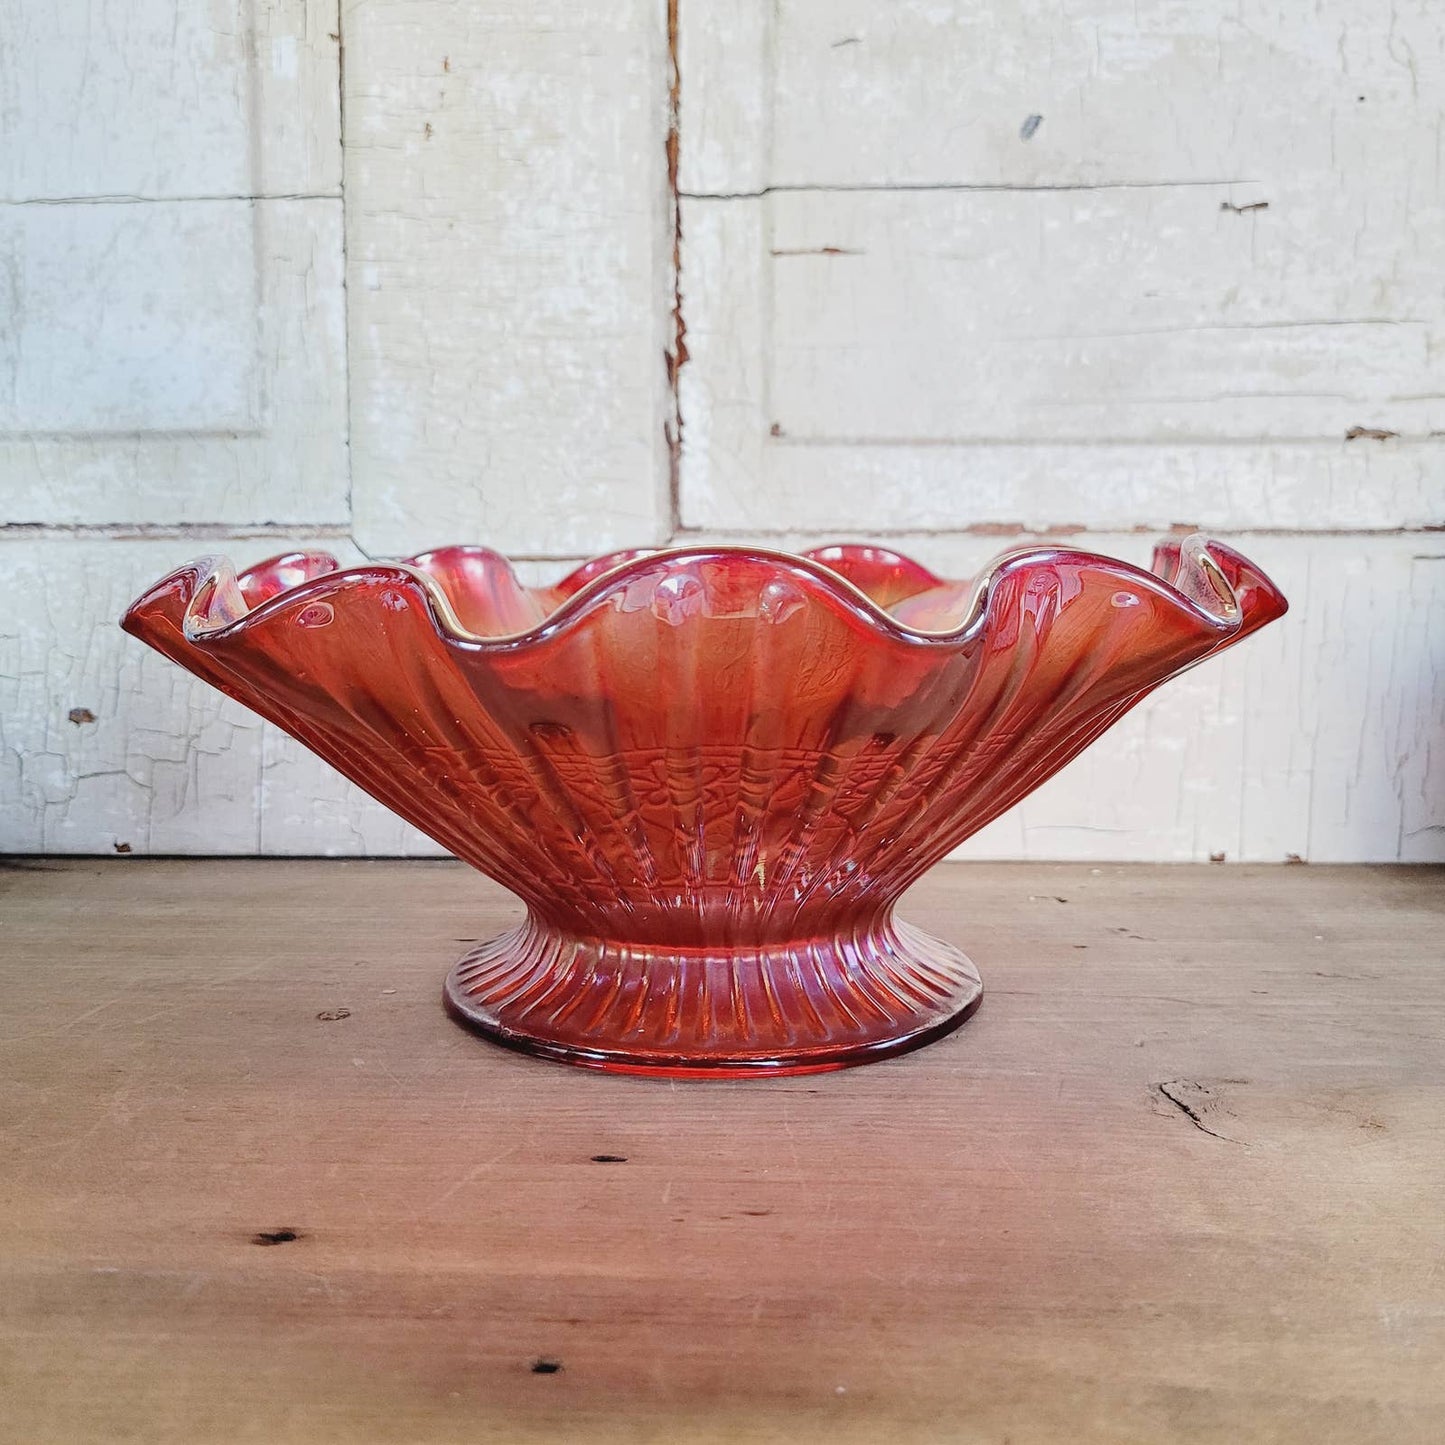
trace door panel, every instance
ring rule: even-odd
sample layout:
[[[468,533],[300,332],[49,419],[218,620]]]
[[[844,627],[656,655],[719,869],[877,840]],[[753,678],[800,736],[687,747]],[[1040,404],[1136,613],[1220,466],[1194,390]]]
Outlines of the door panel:
[[[1434,276],[1445,238],[1438,148],[1400,140],[1432,120],[1421,83],[1445,80],[1440,31],[1421,4],[1376,12],[1351,4],[1250,6],[1227,17],[1205,2],[1105,8],[1000,0],[987,4],[735,4],[683,8],[683,291],[691,360],[683,375],[682,521],[703,528],[790,526],[963,527],[1024,520],[1043,529],[1189,522],[1219,527],[1349,528],[1428,524],[1445,511],[1445,470],[1436,463],[1445,422],[1445,301]]]
[[[1445,234],[1437,96],[1445,83],[1445,40],[1428,0],[1375,8],[1344,0],[1138,3],[1133,0],[901,0],[728,0],[681,7],[682,295],[690,360],[681,372],[680,519],[689,538],[753,539],[784,547],[883,537],[947,575],[967,577],[998,551],[1047,536],[1144,563],[1157,531],[1208,528],[1258,560],[1292,598],[1291,614],[1245,647],[1166,686],[1039,791],[964,846],[968,856],[1121,859],[1444,859],[1442,555],[1433,538],[1445,513],[1445,305],[1437,275]]]
[[[0,489],[4,521],[26,525],[337,524],[346,521],[346,396],[335,1],[62,0],[50,7],[0,0],[0,94],[5,95],[0,148]]]

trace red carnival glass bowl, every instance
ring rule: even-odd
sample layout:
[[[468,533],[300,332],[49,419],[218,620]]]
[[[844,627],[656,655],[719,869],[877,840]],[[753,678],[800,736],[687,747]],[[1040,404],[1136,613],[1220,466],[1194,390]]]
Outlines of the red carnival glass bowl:
[[[931,865],[1058,770],[1154,687],[1284,613],[1287,603],[1262,572],[1228,548],[1195,536],[1157,549],[1152,570],[1053,545],[1004,555],[971,584],[943,581],[909,559],[873,546],[833,546],[798,555],[722,545],[617,554],[587,563],[550,588],[524,588],[500,554],[462,546],[341,570],[325,553],[290,553],[238,574],[224,559],[197,560],[160,581],[125,613],[125,629],[300,740],[373,796],[526,902],[526,922],[464,956],[446,980],[445,1003],[457,1018],[499,1042],[579,1065],[676,1076],[804,1073],[857,1064],[919,1046],[958,1026],[980,1002],[979,975],[960,950],[894,919],[895,900]]]

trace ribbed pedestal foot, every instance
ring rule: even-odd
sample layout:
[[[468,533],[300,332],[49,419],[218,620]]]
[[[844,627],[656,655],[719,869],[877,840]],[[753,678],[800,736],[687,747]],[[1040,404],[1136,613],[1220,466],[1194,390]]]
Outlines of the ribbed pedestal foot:
[[[983,993],[977,970],[960,950],[891,918],[825,937],[723,947],[681,948],[658,944],[638,945],[561,933],[529,919],[523,926],[472,951],[452,969],[443,991],[447,1008],[458,1020],[505,1045],[589,1068],[680,1077],[732,1077],[820,1072],[861,1064],[919,1047],[957,1027],[977,1008]]]

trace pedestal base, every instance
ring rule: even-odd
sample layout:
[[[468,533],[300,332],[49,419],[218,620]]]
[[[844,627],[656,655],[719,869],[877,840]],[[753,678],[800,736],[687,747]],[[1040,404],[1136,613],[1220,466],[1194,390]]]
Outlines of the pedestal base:
[[[718,1078],[823,1072],[861,1064],[922,1046],[959,1026],[980,1004],[983,989],[975,967],[958,949],[893,919],[832,936],[758,945],[688,949],[562,935],[529,919],[523,926],[472,951],[452,969],[443,993],[451,1015],[500,1044],[573,1064],[615,1072]]]

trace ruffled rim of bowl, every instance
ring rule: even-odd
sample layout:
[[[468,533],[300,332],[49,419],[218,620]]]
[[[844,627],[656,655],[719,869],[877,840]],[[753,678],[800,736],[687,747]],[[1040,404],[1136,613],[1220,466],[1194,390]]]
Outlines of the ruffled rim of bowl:
[[[238,572],[224,555],[198,558],[166,576],[128,608],[122,625],[184,577],[192,579],[181,625],[189,644],[213,645],[265,625],[268,620],[301,605],[327,601],[363,582],[416,587],[426,600],[440,635],[451,643],[475,650],[511,650],[546,641],[581,623],[650,572],[736,556],[770,567],[841,606],[883,635],[911,645],[966,645],[986,627],[998,584],[1009,575],[1066,564],[1096,568],[1121,586],[1143,588],[1194,621],[1204,633],[1223,641],[1270,621],[1288,609],[1284,598],[1264,574],[1233,550],[1198,533],[1160,543],[1154,553],[1154,571],[1101,554],[1049,544],[1013,549],[994,558],[971,583],[946,581],[906,556],[868,544],[840,544],[797,553],[745,545],[695,545],[607,554],[576,567],[551,587],[525,588],[504,556],[482,547],[436,548],[399,561],[378,561],[343,567],[323,551],[282,554]],[[489,567],[500,564],[520,595],[559,599],[539,620],[515,630],[482,634],[465,626],[443,582],[423,565],[444,551],[472,556]],[[933,587],[956,589],[958,622],[943,628],[911,626],[820,557],[828,554],[864,565],[864,553],[906,572],[918,587],[890,603],[895,608]],[[260,576],[290,568],[300,579],[248,604],[246,591]]]

